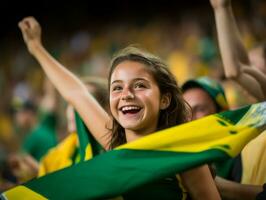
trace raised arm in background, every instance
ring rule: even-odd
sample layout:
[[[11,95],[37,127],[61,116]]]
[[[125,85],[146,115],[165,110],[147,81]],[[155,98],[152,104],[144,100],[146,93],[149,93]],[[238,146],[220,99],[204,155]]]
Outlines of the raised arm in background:
[[[108,147],[109,135],[110,133],[106,127],[109,122],[109,116],[105,111],[98,103],[94,98],[87,90],[86,86],[72,73],[51,56],[42,44],[41,39],[41,28],[38,22],[32,17],[27,17],[19,22],[19,27],[23,35],[23,38],[28,50],[39,63],[50,80],[65,100],[73,106],[78,112],[84,121],[90,131],[94,136],[98,142],[106,148]]]
[[[210,0],[212,6],[214,11],[217,31],[218,35],[218,40],[223,64],[226,77],[232,79],[237,82],[259,101],[262,101],[266,99],[266,88],[265,84],[266,80],[266,75],[259,71],[258,69],[251,65],[248,55],[247,51],[244,46],[234,17],[230,0]],[[260,79],[257,79],[259,75]]]
[[[223,200],[255,200],[257,195],[263,190],[263,187],[258,185],[252,185],[242,184],[235,182],[227,180],[217,176],[215,179],[216,184],[221,195]]]

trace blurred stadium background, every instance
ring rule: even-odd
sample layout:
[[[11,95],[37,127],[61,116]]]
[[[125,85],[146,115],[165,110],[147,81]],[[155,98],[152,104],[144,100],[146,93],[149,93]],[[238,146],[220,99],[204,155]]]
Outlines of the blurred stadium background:
[[[239,87],[230,82],[224,80],[224,76],[217,46],[215,26],[213,12],[208,0],[179,1],[161,0],[156,1],[124,0],[100,1],[80,1],[64,2],[48,1],[24,2],[10,1],[0,6],[0,13],[2,25],[0,31],[0,116],[0,139],[13,132],[13,121],[10,109],[14,100],[18,98],[24,101],[30,99],[38,104],[41,97],[44,74],[39,65],[30,55],[27,51],[17,24],[24,16],[35,16],[42,26],[43,34],[43,42],[47,49],[63,64],[80,76],[93,75],[106,77],[108,72],[108,63],[113,53],[130,44],[137,44],[160,56],[167,61],[171,69],[176,76],[179,84],[190,78],[207,75],[223,82],[230,104],[234,107],[253,102],[252,98],[248,97]],[[249,48],[266,38],[266,0],[234,0],[233,5],[246,47]]]

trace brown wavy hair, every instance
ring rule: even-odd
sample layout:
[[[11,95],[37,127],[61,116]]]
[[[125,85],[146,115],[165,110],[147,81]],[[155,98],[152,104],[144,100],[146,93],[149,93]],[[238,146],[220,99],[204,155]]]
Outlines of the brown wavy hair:
[[[166,94],[171,94],[171,101],[169,106],[165,109],[160,111],[159,118],[157,126],[157,130],[161,130],[167,128],[180,124],[187,122],[191,115],[191,111],[189,106],[183,98],[181,91],[174,76],[168,69],[167,65],[158,57],[151,54],[144,50],[133,46],[128,47],[118,52],[113,58],[111,62],[110,70],[108,80],[108,88],[110,88],[110,82],[111,76],[113,72],[117,65],[125,61],[131,61],[138,62],[145,65],[150,72],[153,76],[158,85],[161,95]],[[112,149],[122,144],[126,143],[126,139],[125,132],[124,128],[113,117],[112,122],[112,130],[111,128],[112,136],[110,142],[109,148]],[[110,89],[109,91],[109,98],[110,96]]]

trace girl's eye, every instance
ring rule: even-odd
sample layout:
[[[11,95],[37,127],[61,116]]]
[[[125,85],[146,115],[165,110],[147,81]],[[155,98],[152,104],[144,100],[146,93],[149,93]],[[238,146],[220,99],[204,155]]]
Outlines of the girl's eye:
[[[142,83],[136,83],[135,86],[135,88],[146,88],[146,86]]]
[[[118,91],[122,90],[122,87],[120,86],[114,86],[112,89],[112,91]]]

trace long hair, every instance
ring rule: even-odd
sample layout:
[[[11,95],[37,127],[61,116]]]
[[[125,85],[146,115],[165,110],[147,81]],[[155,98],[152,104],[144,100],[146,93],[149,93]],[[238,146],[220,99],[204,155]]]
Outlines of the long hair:
[[[171,98],[170,105],[165,109],[160,111],[159,118],[157,126],[157,130],[161,130],[167,128],[180,124],[187,122],[190,115],[190,108],[184,99],[173,74],[168,70],[167,66],[160,58],[153,55],[141,49],[134,47],[130,46],[124,49],[123,49],[114,56],[111,62],[110,70],[108,80],[108,88],[110,88],[110,82],[111,76],[113,72],[117,65],[125,61],[131,61],[138,62],[145,65],[149,71],[153,76],[159,88],[161,95],[166,94],[170,94]],[[112,137],[110,143],[110,150],[122,144],[126,143],[126,139],[125,132],[124,128],[113,118],[112,130]],[[109,98],[110,96],[110,90],[109,92]]]

